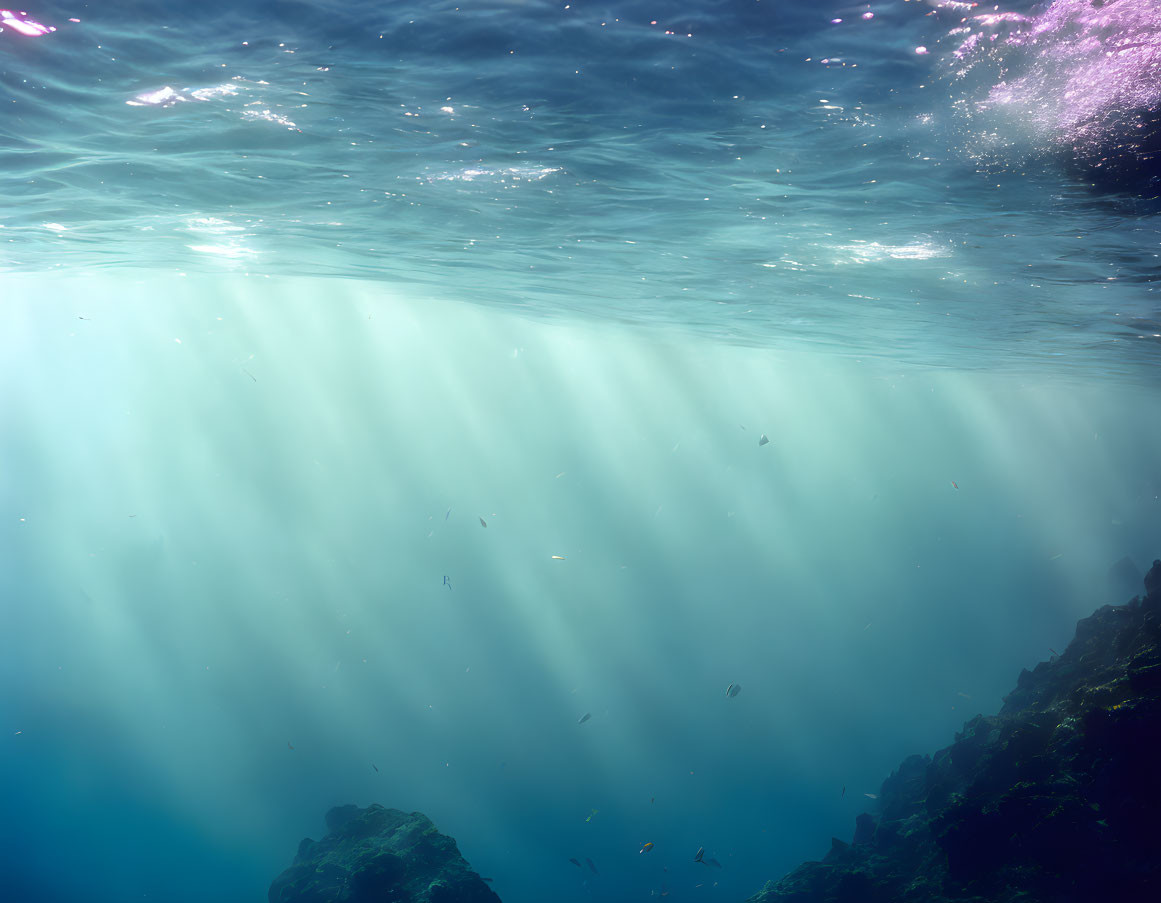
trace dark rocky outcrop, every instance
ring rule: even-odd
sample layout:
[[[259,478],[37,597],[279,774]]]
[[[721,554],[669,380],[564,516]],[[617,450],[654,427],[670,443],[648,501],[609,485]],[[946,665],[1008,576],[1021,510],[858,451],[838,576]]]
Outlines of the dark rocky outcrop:
[[[460,855],[454,839],[439,833],[432,822],[420,812],[406,813],[374,804],[364,809],[351,805],[332,808],[326,815],[327,834],[321,841],[302,840],[292,866],[276,878],[269,889],[269,903],[455,903],[499,903],[499,898]]]
[[[1161,561],[1156,561],[1145,579],[1146,595],[1121,606],[1106,606],[1078,623],[1076,636],[1064,653],[1023,672],[998,715],[971,719],[952,745],[931,756],[911,756],[882,784],[878,813],[859,815],[852,845],[836,839],[822,862],[808,862],[751,898],[749,903],[935,903],[948,900],[981,903],[1134,903],[1161,899]]]

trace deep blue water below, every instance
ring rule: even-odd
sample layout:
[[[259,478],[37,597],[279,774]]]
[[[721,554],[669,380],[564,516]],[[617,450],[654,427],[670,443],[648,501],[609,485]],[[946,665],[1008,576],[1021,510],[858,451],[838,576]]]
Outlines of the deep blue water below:
[[[1066,645],[1077,618],[1137,591],[1107,573],[1125,555],[1142,571],[1161,551],[1161,205],[1151,193],[1097,190],[1031,108],[989,105],[996,72],[1039,76],[1038,110],[1085,60],[1066,58],[1046,73],[998,39],[980,66],[963,62],[964,4],[769,2],[206,2],[41,3],[18,18],[56,31],[27,35],[0,16],[0,792],[0,884],[14,901],[257,901],[333,804],[370,802],[427,813],[506,902],[672,899],[738,902],[843,837],[902,757],[939,748],[976,712],[994,713],[1019,672]],[[721,871],[691,862],[699,846]]]

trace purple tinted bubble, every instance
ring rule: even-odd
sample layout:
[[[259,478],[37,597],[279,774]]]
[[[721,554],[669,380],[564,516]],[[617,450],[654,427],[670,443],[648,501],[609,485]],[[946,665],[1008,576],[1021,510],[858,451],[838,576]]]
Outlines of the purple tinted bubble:
[[[874,13],[869,11],[862,14],[862,19],[866,20],[870,20],[874,18]]]
[[[840,18],[834,18],[831,20],[831,24],[840,24],[844,21]]]

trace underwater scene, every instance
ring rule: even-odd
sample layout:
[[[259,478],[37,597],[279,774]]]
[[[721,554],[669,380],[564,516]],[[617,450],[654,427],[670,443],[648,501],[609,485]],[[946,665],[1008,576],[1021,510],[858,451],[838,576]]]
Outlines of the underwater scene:
[[[1152,0],[872,0],[311,0],[37,2],[0,14],[0,899],[20,903],[431,901],[435,903],[630,901],[1142,900],[1161,887],[1155,817],[1161,786],[1152,764],[1161,734],[1161,425],[1161,5]],[[882,859],[922,829],[927,846],[877,885]],[[824,859],[829,890],[778,879]],[[1002,759],[1013,795],[972,770]]]

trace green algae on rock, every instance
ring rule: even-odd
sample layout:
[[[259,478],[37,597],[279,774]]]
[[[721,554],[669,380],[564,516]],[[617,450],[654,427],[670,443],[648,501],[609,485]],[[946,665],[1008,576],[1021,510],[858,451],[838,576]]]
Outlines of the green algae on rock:
[[[500,903],[500,899],[462,857],[453,839],[439,832],[429,818],[418,812],[408,813],[374,804],[364,809],[350,804],[333,808],[325,815],[328,833],[321,841],[303,840],[291,866],[273,881],[268,896],[270,903],[366,903],[389,900],[393,903]]]

